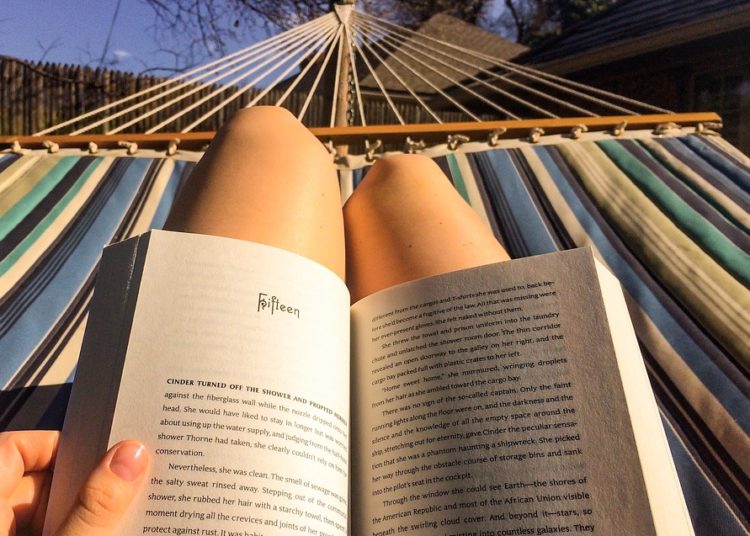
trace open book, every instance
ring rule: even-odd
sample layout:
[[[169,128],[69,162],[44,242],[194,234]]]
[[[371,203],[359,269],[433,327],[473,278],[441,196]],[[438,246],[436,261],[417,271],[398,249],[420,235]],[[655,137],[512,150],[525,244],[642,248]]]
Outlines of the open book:
[[[583,249],[474,268],[408,283],[374,294],[350,307],[347,288],[335,274],[303,257],[271,247],[223,238],[155,231],[105,249],[84,344],[65,423],[45,531],[50,534],[60,523],[88,472],[110,445],[127,438],[142,439],[156,456],[148,482],[120,534],[196,534],[208,536],[275,534],[361,535],[416,534],[504,536],[562,534],[685,535],[693,532],[618,281]]]

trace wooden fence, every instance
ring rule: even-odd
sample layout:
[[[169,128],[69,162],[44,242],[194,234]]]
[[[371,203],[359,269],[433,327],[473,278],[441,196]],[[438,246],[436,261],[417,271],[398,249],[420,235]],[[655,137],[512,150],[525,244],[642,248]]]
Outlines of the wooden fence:
[[[31,134],[164,82],[164,78],[134,74],[101,68],[48,63],[32,63],[6,57],[0,57],[0,134]],[[221,87],[216,85],[192,84],[158,102],[162,104],[182,93],[193,93],[148,117],[124,132],[142,132],[171,116],[178,107],[187,107]],[[199,130],[214,130],[232,114],[256,95],[256,91],[249,91],[199,126]],[[215,98],[202,103],[168,127],[170,131],[178,131],[211,109],[219,99],[229,95],[235,88],[225,88]],[[105,123],[90,132],[103,134],[114,125],[121,125],[136,117],[136,111],[130,111],[122,115],[110,124]],[[315,97],[309,112],[312,125],[322,121],[320,99]],[[301,107],[305,95],[293,94],[289,97],[290,107]],[[135,99],[113,109],[109,112],[118,112],[136,103]],[[272,102],[282,94],[276,90],[263,99]],[[158,91],[166,91],[178,86],[179,82],[171,82]],[[98,118],[98,116],[73,126],[81,126]],[[143,96],[144,99],[154,96],[155,92]],[[58,133],[64,133],[73,129],[69,128]]]
[[[164,82],[164,78],[129,73],[101,68],[49,63],[32,63],[0,55],[0,135],[29,135],[107,104]],[[166,107],[124,131],[141,133],[172,115],[176,109],[189,106],[221,87],[215,85],[195,84],[187,87],[192,94]],[[258,93],[249,91],[209,118],[194,130],[215,130],[238,109],[246,104]],[[386,124],[398,122],[387,104],[382,100],[365,100],[365,115],[368,124]],[[330,110],[322,95],[314,95],[304,122],[309,126],[327,126]],[[217,100],[213,98],[195,108],[167,127],[170,132],[178,131],[209,111]],[[398,104],[399,111],[407,123],[433,122],[418,105],[406,102]],[[115,125],[121,125],[136,117],[136,113],[131,110],[110,123],[105,123],[90,132],[105,133]],[[301,91],[291,93],[284,105],[293,110],[300,110],[307,95]],[[460,112],[442,112],[441,117],[445,122],[467,120]],[[284,90],[279,89],[271,91],[259,104],[275,103]],[[225,88],[218,94],[217,99],[230,94],[236,88]],[[112,111],[120,111],[135,103],[135,99],[117,107]],[[167,90],[177,86],[178,82],[172,82],[161,89]],[[158,102],[164,103],[176,96],[176,92]],[[69,127],[57,133],[71,132],[73,128]],[[85,121],[72,127],[84,126]]]

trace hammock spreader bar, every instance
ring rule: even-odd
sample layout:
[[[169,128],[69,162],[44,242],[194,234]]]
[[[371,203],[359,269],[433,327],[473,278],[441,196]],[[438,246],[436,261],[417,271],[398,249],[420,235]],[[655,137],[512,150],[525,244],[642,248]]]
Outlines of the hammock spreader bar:
[[[543,129],[546,134],[562,134],[571,135],[572,130],[584,127],[588,131],[613,131],[625,122],[630,130],[647,129],[663,129],[664,125],[677,124],[683,127],[695,127],[696,131],[705,131],[707,125],[721,123],[720,115],[710,112],[702,113],[656,114],[633,116],[579,117],[569,118],[516,120],[452,123],[428,123],[404,125],[387,125],[310,128],[311,132],[324,142],[332,141],[335,145],[363,143],[368,140],[379,139],[383,142],[403,143],[407,137],[429,143],[444,143],[449,135],[464,135],[471,141],[486,141],[491,134],[500,139],[510,139],[526,137],[532,129]],[[61,135],[39,136],[0,136],[0,150],[9,149],[15,146],[24,149],[46,149],[46,142],[57,144],[59,148],[74,148],[85,149],[90,142],[102,148],[118,148],[121,142],[136,142],[139,147],[163,150],[174,140],[178,140],[180,149],[189,150],[202,150],[213,139],[215,132],[203,132],[105,135],[101,134],[88,134],[84,136]]]

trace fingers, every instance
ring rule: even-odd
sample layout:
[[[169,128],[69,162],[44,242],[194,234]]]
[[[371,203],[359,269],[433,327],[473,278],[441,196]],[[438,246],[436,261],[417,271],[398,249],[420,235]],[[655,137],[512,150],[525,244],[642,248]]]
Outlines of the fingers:
[[[48,484],[49,470],[54,461],[58,443],[59,433],[55,431],[0,432],[0,534],[13,534],[16,526],[23,527],[32,521],[42,502],[46,500],[45,488]]]
[[[84,485],[71,512],[61,528],[56,534],[60,536],[102,536],[111,534],[119,523],[142,484],[150,462],[150,457],[142,444],[134,441],[125,441],[114,446],[93,471]]]
[[[13,511],[16,522],[19,527],[33,526],[35,521],[40,518],[43,522],[43,516],[46,511],[46,507],[51,479],[51,472],[46,471],[31,472],[23,477],[9,499],[9,505]]]
[[[0,497],[8,498],[13,492],[25,473],[48,470],[53,462],[59,439],[59,432],[53,431],[24,431],[0,433]]]

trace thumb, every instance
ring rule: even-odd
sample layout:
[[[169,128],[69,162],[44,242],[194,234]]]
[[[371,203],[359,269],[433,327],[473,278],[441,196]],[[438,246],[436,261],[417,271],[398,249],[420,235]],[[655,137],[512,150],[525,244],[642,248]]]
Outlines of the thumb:
[[[143,444],[135,441],[122,441],[109,450],[102,460],[94,469],[81,489],[71,512],[56,536],[102,536],[111,534],[119,523],[140,487],[149,464],[149,456]]]

